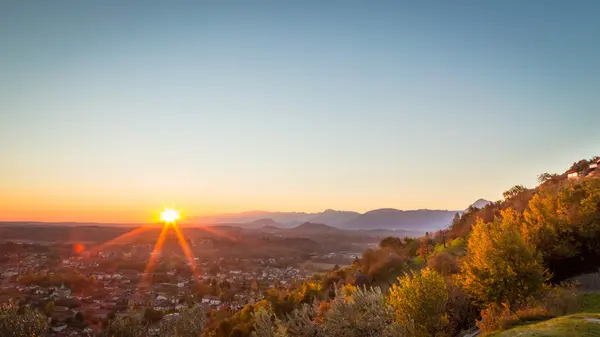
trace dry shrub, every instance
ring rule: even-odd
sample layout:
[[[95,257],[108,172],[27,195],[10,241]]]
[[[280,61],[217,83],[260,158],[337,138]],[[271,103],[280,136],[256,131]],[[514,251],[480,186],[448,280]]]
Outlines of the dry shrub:
[[[560,286],[553,287],[548,290],[542,300],[544,306],[548,309],[550,314],[555,317],[577,312],[582,308],[582,299],[576,292],[575,286],[574,282],[569,284],[565,283]]]
[[[459,281],[455,278],[453,278],[448,281],[448,301],[446,307],[446,311],[448,314],[448,322],[446,329],[447,334],[451,336],[455,335],[461,331],[467,330],[472,327],[472,323],[475,321],[479,314],[479,312],[473,302],[472,297],[467,294],[461,287]]]
[[[496,331],[505,329],[519,321],[519,319],[511,310],[509,306],[505,302],[501,305],[493,304],[487,308],[481,311],[481,320],[477,320],[476,324],[483,334],[487,334]]]
[[[576,312],[581,309],[582,305],[581,299],[576,293],[574,284],[564,284],[561,286],[553,286],[548,288],[541,299],[535,300],[531,300],[528,305],[525,305],[518,308],[515,313],[519,318],[522,321],[542,320],[565,315]]]
[[[427,262],[427,266],[430,268],[436,270],[440,275],[447,276],[458,273],[460,270],[457,260],[457,258],[446,252],[436,252]]]
[[[477,321],[477,326],[481,329],[483,333],[488,333],[499,330],[505,329],[520,322],[544,320],[577,312],[582,306],[582,301],[575,291],[574,284],[564,284],[561,286],[557,286],[548,288],[540,299],[531,299],[524,305],[520,306],[513,310],[505,303],[501,306],[493,305],[481,311],[481,321]]]

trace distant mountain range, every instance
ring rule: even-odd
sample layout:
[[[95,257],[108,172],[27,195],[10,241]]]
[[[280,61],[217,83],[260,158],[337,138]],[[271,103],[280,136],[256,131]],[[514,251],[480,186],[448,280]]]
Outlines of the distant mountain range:
[[[431,231],[447,227],[451,222],[456,213],[462,213],[462,211],[448,210],[433,210],[425,209],[404,211],[396,209],[387,208],[373,210],[363,214],[351,211],[340,211],[329,209],[319,213],[251,211],[246,212],[193,217],[187,219],[186,223],[193,225],[226,225],[247,228],[258,228],[266,226],[288,228],[307,223],[313,224],[322,224],[342,229],[363,230],[369,230],[378,229]],[[473,205],[480,208],[491,202],[480,198]]]
[[[367,212],[343,224],[343,228],[352,229],[393,229],[416,230],[422,230],[426,231],[439,229],[447,227],[451,222],[457,211],[439,210],[413,210],[405,211],[394,209],[379,209]]]

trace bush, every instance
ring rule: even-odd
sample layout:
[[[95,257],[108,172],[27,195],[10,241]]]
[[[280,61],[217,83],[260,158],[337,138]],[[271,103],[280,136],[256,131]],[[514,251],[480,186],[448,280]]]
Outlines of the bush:
[[[365,289],[367,288],[359,288],[349,296],[343,293],[338,293],[338,296],[331,303],[331,308],[326,312],[324,320],[324,328],[325,336],[332,337],[390,337],[400,335],[398,331],[399,327],[394,322],[393,308],[387,304],[383,294],[379,288]]]
[[[41,336],[44,335],[48,328],[46,318],[43,314],[36,310],[26,307],[19,309],[14,303],[10,302],[7,304],[0,304],[0,336],[5,337]]]
[[[476,324],[483,334],[487,334],[496,331],[505,329],[519,321],[518,317],[512,312],[509,305],[505,303],[500,305],[493,303],[487,308],[481,311],[481,320],[476,321]]]
[[[454,336],[460,332],[472,328],[473,323],[479,316],[479,312],[473,302],[472,297],[467,294],[461,287],[458,279],[455,277],[448,282],[448,300],[445,311],[448,315],[448,324],[446,328],[447,335]]]
[[[149,322],[157,322],[161,320],[164,315],[162,311],[151,309],[153,308],[146,308],[144,312],[144,319]]]
[[[142,337],[147,336],[148,329],[148,325],[145,323],[144,318],[142,313],[136,312],[123,317],[118,317],[111,321],[101,335],[105,337]]]
[[[318,314],[314,306],[306,304],[303,304],[300,308],[293,311],[287,318],[286,326],[287,328],[287,335],[290,337],[319,337],[324,336],[324,332],[322,326],[317,322]],[[325,304],[329,302],[321,302]],[[320,305],[318,309],[322,309]]]
[[[164,317],[161,321],[159,327],[159,335],[167,337],[196,337],[201,335],[204,329],[205,323],[205,316],[204,311],[201,307],[195,306],[190,308],[186,308],[181,311],[178,316],[170,317]]]
[[[547,289],[542,298],[538,299],[530,299],[529,303],[522,305],[513,311],[507,303],[501,306],[494,304],[481,311],[481,320],[477,322],[477,326],[485,333],[506,329],[518,323],[520,323],[544,320],[577,312],[582,308],[582,302],[580,297],[576,294],[572,285],[565,285],[561,287],[552,287]]]
[[[398,279],[399,285],[394,284],[390,289],[388,301],[395,311],[395,319],[397,323],[405,328],[408,336],[435,336],[441,334],[448,321],[448,317],[445,311],[448,299],[448,290],[445,282],[442,276],[434,270],[427,268],[419,272],[412,275],[406,275]]]
[[[253,314],[254,322],[254,330],[255,330],[252,334],[253,337],[288,337],[287,330],[275,316],[273,312],[269,307],[265,308],[261,307]]]
[[[455,257],[450,254],[446,252],[436,252],[427,262],[427,266],[431,269],[436,271],[443,276],[447,276],[458,273],[460,270],[458,263]]]

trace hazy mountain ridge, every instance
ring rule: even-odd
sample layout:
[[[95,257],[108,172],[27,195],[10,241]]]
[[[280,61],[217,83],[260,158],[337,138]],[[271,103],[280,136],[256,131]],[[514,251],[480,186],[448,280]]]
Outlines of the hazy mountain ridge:
[[[235,225],[246,228],[256,228],[253,222],[262,221],[262,225],[289,228],[306,223],[315,223],[345,229],[357,230],[388,229],[417,230],[422,231],[434,230],[446,227],[452,220],[456,213],[462,213],[462,211],[421,209],[417,210],[401,210],[390,208],[383,208],[369,211],[363,214],[352,211],[343,211],[328,209],[322,212],[315,213],[295,212],[285,212],[253,211],[229,214],[193,217],[185,222],[194,225],[205,225],[222,224]],[[473,204],[477,207],[491,202],[480,198]]]
[[[295,227],[288,230],[292,232],[309,233],[324,233],[335,234],[342,233],[341,229],[331,226],[323,224],[307,222],[296,227]]]
[[[387,208],[385,209],[379,209],[367,212],[348,222],[343,224],[343,228],[350,229],[394,229],[417,230],[434,230],[446,227],[449,224],[457,211],[439,210],[413,210],[405,211]]]

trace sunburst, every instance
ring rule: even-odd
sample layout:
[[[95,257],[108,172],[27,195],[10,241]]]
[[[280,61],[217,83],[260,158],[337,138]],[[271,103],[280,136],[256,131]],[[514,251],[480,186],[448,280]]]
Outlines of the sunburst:
[[[158,259],[162,252],[163,247],[169,230],[173,230],[191,269],[194,279],[199,286],[200,282],[199,275],[195,257],[181,229],[177,223],[181,218],[180,212],[174,208],[166,207],[160,213],[160,219],[163,224],[162,228],[151,253],[138,287],[138,289],[143,288],[151,283],[149,277],[155,269]],[[156,227],[152,225],[144,225],[120,236],[88,250],[89,253],[98,252],[109,246],[117,244],[121,244],[130,239],[151,229]],[[204,225],[203,230],[220,237],[226,238],[233,241],[237,241],[237,239],[218,230]]]
[[[174,209],[170,208],[165,208],[161,214],[160,219],[161,217],[161,221],[165,222],[165,225],[173,224],[177,223],[175,222],[180,219],[180,215],[178,211]]]

